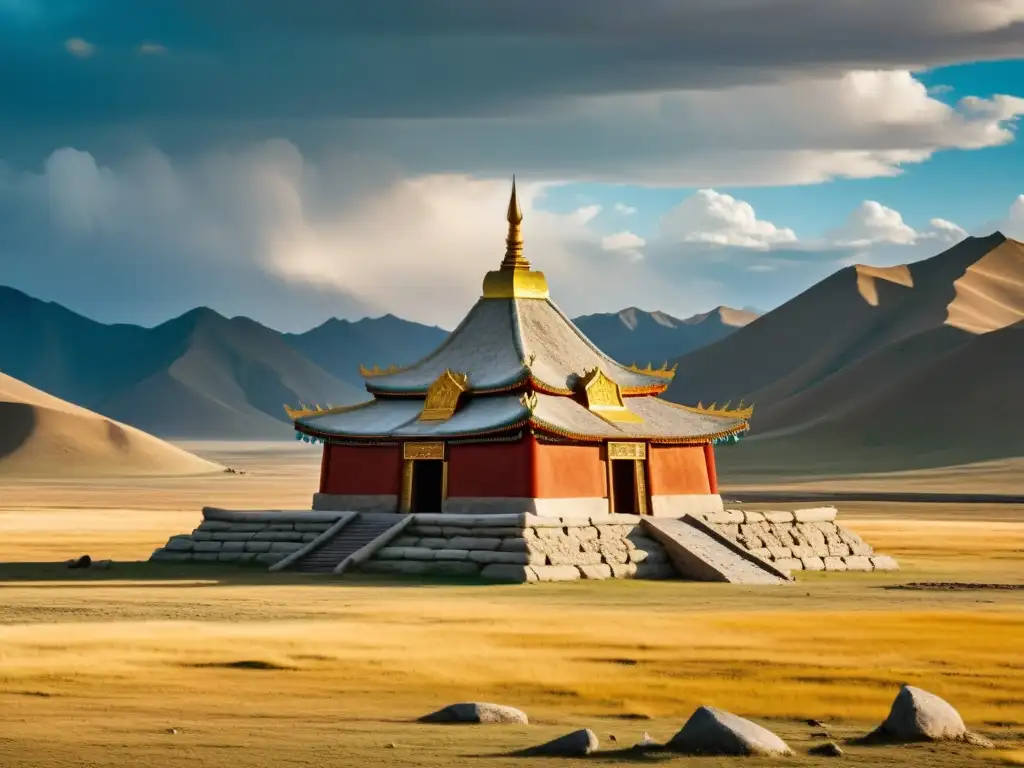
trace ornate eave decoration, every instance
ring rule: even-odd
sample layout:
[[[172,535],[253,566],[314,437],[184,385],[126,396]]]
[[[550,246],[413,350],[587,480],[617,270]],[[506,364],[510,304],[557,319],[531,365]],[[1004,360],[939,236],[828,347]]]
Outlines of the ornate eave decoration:
[[[428,387],[425,400],[424,407],[419,417],[420,421],[443,421],[452,418],[458,405],[459,398],[469,387],[467,374],[446,370]]]
[[[359,366],[360,375],[366,378],[371,378],[380,376],[389,375],[399,372],[401,370],[399,366],[393,364],[382,369],[375,363],[372,368],[367,368],[361,364]]]
[[[580,377],[578,384],[586,406],[592,413],[610,422],[627,423],[643,422],[642,418],[628,409],[624,403],[619,385],[607,376],[597,367]]]
[[[374,402],[374,400],[371,400],[353,405],[341,406],[332,406],[308,405],[300,401],[299,408],[294,408],[286,404],[283,406],[290,420],[294,421],[311,416],[323,416],[345,412],[364,407]]]
[[[663,379],[672,380],[678,367],[678,363],[676,363],[670,368],[666,360],[660,369],[655,369],[650,362],[645,369],[637,366],[635,362],[628,366],[628,370],[641,375],[649,376]]]
[[[719,408],[715,402],[709,406],[705,407],[700,401],[696,407],[690,406],[683,406],[696,413],[715,416],[738,419],[746,421],[751,418],[754,410],[754,404],[745,407],[742,399],[738,406],[731,410],[729,401]]]

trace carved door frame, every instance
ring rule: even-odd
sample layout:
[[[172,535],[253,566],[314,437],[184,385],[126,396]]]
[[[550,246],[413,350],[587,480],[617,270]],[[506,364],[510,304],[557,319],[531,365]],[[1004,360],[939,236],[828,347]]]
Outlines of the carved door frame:
[[[444,442],[434,441],[430,442],[407,442],[402,445],[403,459],[401,481],[401,491],[399,499],[399,513],[411,513],[414,474],[414,462],[418,460],[442,460],[442,483],[441,494],[442,502],[447,498],[448,476],[448,464]]]
[[[634,507],[641,516],[650,514],[650,504],[647,477],[647,444],[642,442],[608,442],[606,446],[606,464],[609,513],[615,513],[615,495],[612,462],[630,460],[634,462]]]

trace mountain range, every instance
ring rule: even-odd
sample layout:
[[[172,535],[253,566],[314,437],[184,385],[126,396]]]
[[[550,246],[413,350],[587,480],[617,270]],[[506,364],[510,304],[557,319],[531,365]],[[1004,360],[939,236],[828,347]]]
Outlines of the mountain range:
[[[728,337],[679,358],[678,374],[665,396],[679,402],[756,403],[751,436],[736,449],[722,452],[724,466],[748,466],[771,472],[805,466],[849,472],[950,465],[1024,455],[1024,249],[1024,245],[997,232],[987,237],[970,237],[937,256],[912,264],[879,269],[864,265],[848,266]]]
[[[355,321],[332,319],[302,334],[281,333],[246,317],[227,318],[208,308],[199,308],[152,328],[124,324],[104,325],[50,302],[38,300],[12,288],[0,287],[0,370],[51,395],[162,437],[204,439],[259,439],[289,437],[291,430],[281,406],[286,403],[348,404],[367,398],[358,364],[407,365],[427,355],[444,340],[448,331],[387,315]],[[756,317],[754,313],[721,308],[682,321],[665,314],[631,308],[618,313],[580,317],[577,323],[599,346],[624,359],[660,362],[718,340]]]

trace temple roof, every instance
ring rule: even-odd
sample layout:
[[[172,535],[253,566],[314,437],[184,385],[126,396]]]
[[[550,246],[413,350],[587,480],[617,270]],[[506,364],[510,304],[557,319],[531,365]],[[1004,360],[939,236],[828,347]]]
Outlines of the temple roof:
[[[378,439],[436,439],[488,435],[529,426],[539,431],[578,440],[639,439],[675,443],[701,443],[747,430],[745,419],[711,414],[651,397],[629,398],[627,407],[643,421],[616,424],[600,417],[571,397],[541,394],[525,397],[516,392],[469,399],[452,417],[442,421],[424,421],[419,419],[424,402],[417,398],[383,398],[321,415],[304,416],[296,420],[295,425],[300,432],[319,438]]]
[[[430,384],[446,369],[466,374],[470,393],[507,389],[530,378],[538,390],[567,395],[573,392],[577,379],[590,369],[599,368],[622,389],[624,395],[663,392],[671,378],[670,372],[641,372],[616,362],[599,350],[549,298],[487,298],[480,299],[443,344],[426,358],[406,368],[382,372],[367,371],[367,389],[373,392],[398,394],[425,393]]]

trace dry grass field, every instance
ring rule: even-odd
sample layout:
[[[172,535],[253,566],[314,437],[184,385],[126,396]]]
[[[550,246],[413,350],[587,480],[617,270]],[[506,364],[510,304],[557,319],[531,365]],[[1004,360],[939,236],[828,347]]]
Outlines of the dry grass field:
[[[136,563],[172,534],[195,526],[202,503],[239,507],[306,508],[316,473],[316,452],[306,447],[207,446],[205,455],[248,473],[189,479],[5,484],[0,492],[0,619],[0,766],[15,768],[34,766],[469,766],[658,764],[716,766],[736,762],[617,751],[647,734],[667,740],[697,705],[711,704],[760,720],[787,739],[798,755],[785,761],[744,760],[744,765],[827,763],[807,756],[815,731],[804,719],[826,720],[840,744],[878,724],[902,681],[919,685],[951,700],[972,727],[998,742],[996,751],[953,745],[887,748],[845,745],[847,765],[967,766],[1024,763],[1024,589],[939,590],[894,588],[912,582],[959,582],[1024,585],[1024,508],[1001,505],[847,504],[840,519],[904,566],[899,574],[810,574],[783,588],[669,582],[588,582],[517,587],[344,580],[233,569],[159,568]],[[413,717],[465,698],[520,705],[536,723],[528,727],[445,727],[414,724]],[[508,753],[584,725],[594,728],[607,752],[588,760],[565,761],[515,758]],[[118,561],[110,571],[70,571],[54,563],[85,552]]]

